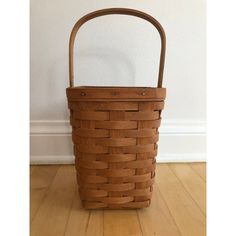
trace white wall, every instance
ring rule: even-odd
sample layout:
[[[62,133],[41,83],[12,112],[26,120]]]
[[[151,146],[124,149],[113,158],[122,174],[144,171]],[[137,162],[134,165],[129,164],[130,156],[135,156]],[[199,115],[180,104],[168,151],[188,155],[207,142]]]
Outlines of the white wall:
[[[205,56],[205,0],[162,0],[138,1],[134,0],[126,1],[114,0],[106,1],[102,0],[98,1],[92,0],[88,1],[76,0],[67,1],[59,0],[31,0],[31,69],[30,73],[31,79],[31,150],[32,162],[55,162],[59,161],[64,162],[71,160],[70,128],[68,124],[68,113],[65,93],[65,89],[68,85],[68,41],[71,30],[76,21],[86,13],[103,8],[116,7],[127,7],[144,11],[155,17],[164,27],[167,37],[167,51],[163,86],[168,88],[166,104],[163,114],[162,133],[160,144],[160,153],[159,158],[163,161],[203,160],[205,152],[205,83],[206,77],[205,70],[206,65]],[[151,24],[140,19],[128,16],[120,16],[116,15],[97,18],[89,22],[79,31],[76,43],[75,73],[76,85],[113,85],[136,86],[155,86],[159,56],[158,52],[160,47],[159,36]]]

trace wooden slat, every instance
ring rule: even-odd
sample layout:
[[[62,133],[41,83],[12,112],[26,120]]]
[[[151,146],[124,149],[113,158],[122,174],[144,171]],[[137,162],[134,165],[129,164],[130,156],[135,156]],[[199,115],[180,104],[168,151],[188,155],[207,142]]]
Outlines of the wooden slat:
[[[48,191],[49,188],[56,174],[59,167],[60,166],[50,166],[44,165],[42,166],[31,166],[31,171],[33,168],[33,171],[30,178],[30,220],[32,221],[39,207]]]
[[[103,184],[86,184],[86,186],[90,189],[98,189],[98,188],[102,190],[111,191],[125,191],[130,190],[135,188],[135,183],[128,183],[114,184],[107,183]]]
[[[137,122],[135,121],[95,121],[95,128],[110,129],[133,129],[137,128]]]
[[[134,197],[139,196],[143,196],[148,199],[150,198],[151,194],[150,187],[149,187],[145,189],[134,189],[128,190],[123,192],[124,196],[122,197],[110,197],[112,196],[106,197],[108,196],[108,192],[106,190],[102,190],[90,189],[80,188],[79,191],[81,199],[86,200],[86,201],[90,199],[95,199],[104,203],[116,204],[115,200],[116,201],[121,203],[120,204],[124,203],[129,203],[133,201]],[[116,192],[112,194],[119,194]]]
[[[122,153],[128,154],[141,153],[139,154],[149,153],[155,151],[156,149],[157,148],[155,143],[151,143],[153,144],[138,145],[134,146],[129,146],[115,147],[117,151],[117,154],[124,154]],[[79,152],[82,152],[90,154],[102,154],[109,153],[108,150],[109,147],[107,147],[99,145],[85,144],[78,144],[77,142],[76,146],[76,150]]]
[[[159,120],[149,121],[150,120],[139,121],[140,127],[138,127],[144,129],[147,128],[157,128],[159,127],[161,123],[161,119],[157,119]]]
[[[73,113],[73,117],[74,119],[87,120],[109,120],[109,114],[108,112],[94,111],[74,111]]]
[[[141,111],[148,110],[160,110],[164,109],[164,101],[154,102],[146,102],[142,101],[144,102],[139,102],[139,110],[143,110]]]
[[[99,100],[103,101],[103,98],[106,102],[108,100],[106,99],[117,101],[128,100],[132,101],[138,100],[138,101],[142,100],[149,101],[147,100],[154,101],[161,101],[165,99],[166,93],[166,89],[164,88],[149,88],[127,87],[77,87],[73,87],[71,88],[67,88],[66,90],[68,101],[74,101],[78,100],[83,101]]]
[[[79,129],[75,129],[74,134],[79,137],[109,137],[109,130],[103,129],[105,130],[101,129],[91,129],[79,128],[81,129],[77,128]]]
[[[95,141],[96,145],[111,146],[115,146],[117,147],[122,146],[129,146],[136,145],[136,139],[134,138],[100,138]]]
[[[124,154],[125,153],[143,153],[150,152],[154,151],[155,147],[155,144],[147,144],[145,145],[141,145],[131,146],[123,147]]]
[[[117,206],[117,204],[124,204],[132,202],[134,199],[133,195],[132,197],[128,196],[120,197],[115,197],[111,196],[107,197],[94,197],[90,196],[92,197],[85,197],[87,198],[82,200],[86,200],[87,204],[87,208],[90,209],[89,204],[93,205],[93,202],[96,202],[96,199],[98,203],[99,202],[106,204],[106,205],[104,206],[109,205]],[[81,196],[81,200],[82,198],[84,196]]]
[[[133,176],[135,174],[135,170],[131,169],[106,169],[102,170],[97,170],[96,173],[97,175],[107,177],[126,177]]]
[[[74,170],[73,166],[61,166],[58,171],[53,181],[48,193],[37,212],[31,224],[31,236],[60,236],[64,235],[66,225],[71,208],[76,186],[75,177],[75,173],[72,169]]]
[[[187,164],[170,164],[169,166],[174,172],[179,180],[181,181],[185,188],[194,200],[198,205],[204,214],[206,214],[206,196],[205,198],[206,186],[205,181],[195,173],[191,167]]]
[[[106,169],[108,168],[108,164],[107,162],[95,161],[81,160],[77,160],[77,157],[76,160],[76,165],[77,165],[83,168],[90,169]]]
[[[134,138],[89,138],[74,136],[73,134],[73,142],[79,145],[87,145],[91,146],[98,145],[106,147],[114,146],[116,147],[127,146],[131,146],[136,145],[136,139]],[[148,138],[144,138],[147,140],[148,140]],[[151,143],[153,143],[152,141]]]
[[[124,210],[120,211],[112,210],[104,210],[104,236],[129,236],[133,235],[137,236],[142,235],[142,234],[137,214],[137,212],[132,210]]]
[[[81,198],[85,199],[91,197],[106,197],[107,195],[107,191],[103,190],[89,189],[84,188],[80,188],[79,191]]]
[[[124,111],[130,110],[128,111],[147,110],[160,110],[164,109],[164,101],[154,102],[107,102],[108,101],[100,102],[94,102],[96,101],[90,102],[85,102],[81,101],[77,102],[76,101],[72,102],[69,102],[68,105],[69,108],[75,111],[80,110],[108,111]]]
[[[137,138],[138,137],[151,137],[155,135],[157,135],[157,130],[155,129],[139,129],[135,130],[120,130],[120,134],[124,137],[131,137],[129,138],[133,137]]]
[[[128,168],[130,169],[135,168],[139,168],[148,167],[153,165],[153,161],[152,159],[149,159],[145,160],[138,160],[126,162],[123,162],[115,163],[114,168]],[[112,164],[111,166],[110,164],[111,168],[113,168]]]
[[[82,156],[87,160],[93,160],[95,159],[101,161],[108,162],[121,162],[132,161],[136,159],[136,154],[84,154],[78,152],[75,154],[79,157],[83,157]]]
[[[159,119],[159,111],[141,111],[137,112],[125,112],[124,117],[125,115],[125,120],[154,120]]]
[[[158,141],[159,135],[154,135],[154,136],[146,138],[137,138],[138,145],[139,144],[145,145],[148,144],[154,144]]]
[[[191,163],[188,165],[190,165],[192,169],[193,167],[193,169],[200,177],[206,181],[206,163]]]
[[[141,182],[139,183],[149,181],[151,177],[151,173],[146,173],[148,174],[139,175],[135,175],[126,177],[122,177],[122,180],[119,182]],[[114,181],[117,181],[115,180],[119,181],[119,178],[111,178],[113,177],[109,178]]]
[[[85,177],[83,176],[78,175],[78,182],[81,183],[107,183],[107,178],[101,176],[89,175]]]
[[[81,102],[69,102],[69,108],[75,110],[97,110],[101,111],[105,110],[105,111],[109,110],[113,111],[118,110],[124,111],[122,110],[131,110],[133,111],[138,110],[138,102],[85,102],[79,101]],[[161,106],[161,105],[162,104],[158,105]]]
[[[183,236],[205,236],[206,232],[205,217],[197,205],[183,186],[183,185],[174,174],[172,170],[168,166],[167,164],[159,164],[158,169],[156,173],[156,182],[161,193],[180,231]]]
[[[92,146],[89,144],[83,144],[85,145],[80,144],[76,144],[76,148],[79,152],[90,153],[98,154],[101,153],[108,153],[108,148],[103,146],[94,145]]]

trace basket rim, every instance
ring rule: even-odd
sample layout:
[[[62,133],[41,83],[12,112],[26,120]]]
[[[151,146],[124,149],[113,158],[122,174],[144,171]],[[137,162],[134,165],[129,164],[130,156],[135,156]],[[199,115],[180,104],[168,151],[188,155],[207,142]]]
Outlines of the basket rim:
[[[148,89],[163,90],[163,89],[165,90],[167,89],[163,87],[161,88],[156,87],[140,86],[134,86],[136,87],[132,86],[76,86],[72,87],[67,87],[67,89],[94,89],[98,88],[101,89]]]
[[[67,97],[69,101],[109,101],[107,100],[116,101],[161,101],[165,100],[166,94],[166,88],[146,87],[128,87],[96,86],[78,86],[76,87],[69,87],[66,89]]]

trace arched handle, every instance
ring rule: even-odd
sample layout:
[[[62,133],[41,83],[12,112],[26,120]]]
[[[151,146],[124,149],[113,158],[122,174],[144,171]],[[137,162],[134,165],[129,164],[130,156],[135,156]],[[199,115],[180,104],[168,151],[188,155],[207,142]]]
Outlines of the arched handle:
[[[158,83],[157,85],[160,89],[162,86],[163,77],[164,65],[165,57],[166,43],[166,39],[164,30],[160,23],[154,18],[151,16],[143,12],[137,10],[124,8],[111,8],[107,9],[104,9],[92,12],[84,16],[80,19],[77,22],[74,26],[71,33],[70,37],[69,46],[69,73],[70,87],[74,87],[74,78],[73,59],[74,43],[76,35],[80,27],[86,22],[94,18],[101,16],[114,14],[129,15],[138,17],[148,21],[149,22],[157,29],[160,35],[161,41],[161,46],[160,61],[159,68]]]

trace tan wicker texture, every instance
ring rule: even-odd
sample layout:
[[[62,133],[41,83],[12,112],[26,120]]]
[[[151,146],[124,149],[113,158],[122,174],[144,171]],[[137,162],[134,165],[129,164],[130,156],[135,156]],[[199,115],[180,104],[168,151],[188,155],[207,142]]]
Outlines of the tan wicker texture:
[[[121,98],[105,99],[97,98],[96,102],[93,98],[88,98],[90,93],[95,96],[102,93],[100,88],[87,88],[76,87],[67,89],[68,102],[71,113],[71,124],[73,128],[73,134],[74,152],[76,157],[75,162],[80,195],[84,207],[89,209],[100,208],[136,208],[147,207],[150,203],[155,172],[155,157],[157,154],[158,129],[161,121],[160,113],[164,106],[165,88],[123,88],[115,89],[103,88],[105,94],[110,91],[111,96],[119,98],[122,90],[124,94],[133,94],[142,98],[136,99]],[[156,98],[151,97],[151,95],[155,90]]]
[[[166,89],[162,87],[162,80],[164,64],[165,46],[165,35],[163,30],[159,23],[152,17],[144,13],[130,9],[123,9],[116,8],[112,9],[106,9],[91,13],[80,19],[75,25],[72,31],[70,41],[70,86],[67,90],[68,105],[70,110],[70,121],[72,128],[72,137],[74,145],[75,163],[80,196],[83,206],[87,209],[110,208],[114,209],[127,208],[140,208],[149,206],[153,189],[157,150],[157,143],[159,136],[158,130],[161,120],[161,112],[164,107],[164,101],[166,94]],[[161,36],[162,44],[160,63],[159,67],[158,88],[124,87],[88,87],[84,86],[78,87],[73,87],[73,46],[76,33],[81,25],[92,18],[108,14],[124,14],[136,16],[149,21],[157,28]]]

